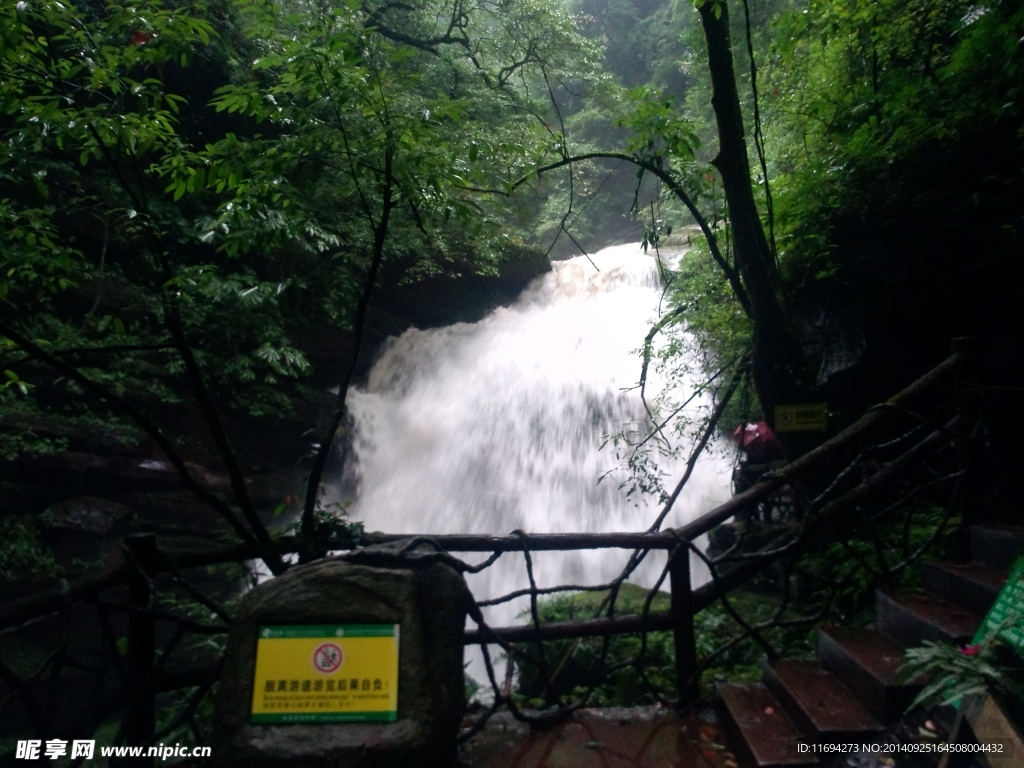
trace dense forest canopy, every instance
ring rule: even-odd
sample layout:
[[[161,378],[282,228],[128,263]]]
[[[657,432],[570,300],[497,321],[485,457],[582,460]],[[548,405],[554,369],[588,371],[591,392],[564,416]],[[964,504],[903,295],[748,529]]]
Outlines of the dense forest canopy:
[[[287,417],[334,385],[340,395],[306,447],[311,472],[303,502],[305,536],[316,535],[319,483],[345,414],[345,394],[373,350],[360,349],[374,303],[410,286],[439,284],[598,248],[609,241],[641,238],[656,248],[684,225],[695,247],[680,273],[668,277],[660,364],[670,373],[695,366],[709,376],[755,352],[755,381],[769,420],[771,403],[797,398],[827,399],[838,426],[940,357],[951,336],[968,333],[990,340],[1005,373],[1019,353],[1011,293],[1024,235],[1022,106],[1024,10],[1007,0],[743,2],[660,0],[461,0],[308,2],[25,2],[0,10],[0,275],[2,459],[15,463],[67,449],[82,431],[117,427],[152,445],[200,498],[281,570],[246,480],[246,457],[236,443],[244,419]],[[229,496],[205,488],[191,462],[213,463],[231,479]],[[689,394],[670,391],[659,406],[667,413]],[[324,351],[324,327],[341,331]]]
[[[830,614],[845,622],[941,536],[955,515],[1020,521],[1022,326],[1016,306],[1024,250],[1024,5],[1015,0],[8,0],[0,5],[0,751],[30,732],[128,743],[205,743],[226,637],[242,593],[260,580],[332,552],[379,540],[348,518],[348,502],[325,485],[341,477],[352,445],[349,389],[363,382],[387,338],[412,328],[479,320],[501,302],[511,302],[552,261],[640,241],[663,291],[647,338],[636,338],[638,391],[648,416],[606,436],[607,471],[661,514],[632,529],[658,531],[706,446],[729,446],[738,478],[765,477],[715,544],[672,532],[671,566],[648,594],[628,579],[651,550],[636,550],[615,583],[538,587],[528,542],[515,531],[532,588],[481,603],[532,597],[530,612],[537,623],[643,612],[644,636],[600,640],[602,686],[543,718],[598,704],[667,702],[650,680],[677,687],[666,672],[685,655],[761,675],[762,638],[750,657],[734,638],[717,645],[733,618],[732,598],[702,612],[693,637],[681,643],[652,632],[646,649],[650,608],[667,608],[680,640],[693,616],[687,550],[766,545],[776,555],[804,552],[796,647],[808,651],[806,628]],[[951,337],[975,336],[969,375],[935,397],[961,415],[871,408],[947,357]],[[763,460],[741,462],[727,434],[774,418],[774,405],[826,404],[828,429],[783,436]],[[869,412],[904,419],[842,468],[833,453],[816,477],[775,472]],[[512,664],[470,737],[502,703],[559,704],[562,695]],[[529,653],[550,657],[566,694],[597,646],[598,637],[544,647],[531,635]],[[872,493],[899,470],[915,475],[892,505]],[[609,409],[564,409],[567,418],[601,429]],[[741,549],[729,577],[766,563]],[[783,572],[785,600],[763,615],[782,618],[792,590],[788,563]],[[939,437],[955,448],[938,456],[917,450]],[[670,460],[685,468],[676,490],[665,488]],[[565,462],[579,462],[574,445],[555,445]],[[519,419],[533,440],[541,417]],[[551,593],[589,588],[585,601]],[[443,549],[423,559],[459,564]]]

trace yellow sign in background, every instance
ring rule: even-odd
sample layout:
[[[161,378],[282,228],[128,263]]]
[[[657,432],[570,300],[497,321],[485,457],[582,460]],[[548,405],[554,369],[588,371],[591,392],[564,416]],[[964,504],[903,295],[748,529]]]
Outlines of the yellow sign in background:
[[[774,432],[824,431],[827,427],[827,407],[825,403],[816,404],[782,405],[775,405]]]
[[[327,722],[394,721],[397,717],[399,624],[339,625],[261,626],[258,638],[252,706],[252,722],[257,724]]]

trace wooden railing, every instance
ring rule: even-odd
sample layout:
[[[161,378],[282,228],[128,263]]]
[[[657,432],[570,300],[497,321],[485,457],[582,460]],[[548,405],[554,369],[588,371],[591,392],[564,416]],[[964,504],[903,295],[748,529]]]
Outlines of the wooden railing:
[[[508,648],[514,643],[661,631],[673,632],[678,702],[683,708],[698,698],[700,669],[695,644],[694,616],[779,559],[821,544],[822,536],[843,530],[852,510],[865,504],[942,445],[966,437],[972,416],[960,412],[940,423],[921,416],[911,407],[963,370],[971,355],[961,342],[950,357],[889,400],[868,410],[859,420],[811,452],[765,476],[752,487],[687,524],[671,530],[635,533],[515,534],[497,535],[365,534],[362,547],[408,540],[431,545],[440,553],[488,553],[553,551],[623,549],[641,553],[660,549],[669,552],[667,571],[671,594],[669,611],[649,611],[650,601],[642,614],[600,616],[592,619],[491,628],[484,623],[477,608],[478,628],[465,631],[466,645],[498,643]],[[127,586],[127,669],[118,671],[131,677],[124,691],[110,693],[106,701],[111,711],[123,706],[131,713],[123,727],[132,737],[129,743],[141,744],[154,737],[153,698],[157,692],[212,684],[220,664],[174,669],[155,665],[154,620],[170,618],[152,613],[153,577],[172,573],[177,580],[188,569],[252,559],[257,553],[245,545],[175,554],[161,550],[151,535],[128,541],[125,558],[100,574],[62,585],[59,589],[0,605],[0,633],[80,603],[95,603],[102,593]],[[801,522],[801,537],[738,557],[703,586],[691,589],[690,556],[704,557],[693,542],[724,522],[754,508],[785,487],[796,487],[809,478],[820,481],[824,467],[842,466],[897,414],[928,425],[909,447],[830,497],[827,488],[813,514]],[[24,700],[27,711],[33,707],[26,684],[0,661],[0,679]],[[205,626],[179,618],[181,631],[226,632],[229,617],[221,616],[224,626]],[[303,541],[287,535],[275,541],[281,555],[302,551]],[[538,590],[531,580],[531,589],[519,591],[535,601],[538,595],[568,588]]]
[[[683,526],[659,532],[623,533],[480,535],[374,534],[367,537],[366,544],[416,540],[429,541],[444,552],[570,551],[613,548],[638,551],[669,550],[670,610],[576,621],[467,630],[466,645],[487,643],[499,638],[509,643],[592,637],[654,631],[673,631],[676,656],[676,681],[680,706],[686,707],[698,698],[699,680],[694,631],[694,616],[782,557],[796,554],[801,546],[780,548],[752,557],[695,590],[691,589],[690,562],[695,540],[731,518],[749,510],[783,488],[799,482],[825,464],[849,453],[896,413],[904,413],[923,396],[964,368],[971,355],[966,342],[955,342],[951,356],[889,400],[868,410],[860,419],[811,452],[762,478],[752,487]],[[816,535],[829,528],[952,437],[963,436],[971,417],[959,414],[935,428],[896,458],[824,506],[803,533],[804,548],[811,542],[822,543]]]

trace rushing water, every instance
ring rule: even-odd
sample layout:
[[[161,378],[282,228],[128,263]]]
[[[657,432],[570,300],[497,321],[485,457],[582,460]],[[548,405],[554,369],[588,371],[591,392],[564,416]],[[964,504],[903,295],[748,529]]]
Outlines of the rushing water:
[[[554,263],[552,272],[536,279],[512,306],[497,309],[480,322],[424,331],[413,329],[390,341],[370,373],[367,385],[350,393],[348,404],[355,424],[345,495],[355,495],[352,518],[363,521],[368,529],[395,533],[633,531],[646,529],[658,512],[657,502],[629,497],[619,487],[622,474],[597,482],[616,462],[613,450],[601,447],[605,436],[630,425],[641,435],[646,429],[644,408],[635,387],[641,366],[636,352],[657,315],[660,289],[655,260],[634,244],[607,248],[592,257],[598,268],[584,257]],[[534,558],[538,584],[601,583],[615,576],[626,561],[626,552],[604,550],[573,553],[538,553]],[[728,497],[728,462],[719,456],[704,457],[664,525],[680,525]],[[506,554],[492,567],[468,580],[478,598],[495,596],[528,584],[522,554]],[[489,620],[496,624],[512,623],[525,606],[522,601],[490,610]],[[665,560],[652,557],[632,579],[647,586],[656,579]],[[683,467],[669,465],[671,487]]]

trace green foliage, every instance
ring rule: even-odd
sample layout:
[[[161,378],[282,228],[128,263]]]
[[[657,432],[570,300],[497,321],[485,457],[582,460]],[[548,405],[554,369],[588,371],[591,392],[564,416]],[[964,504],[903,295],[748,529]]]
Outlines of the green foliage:
[[[759,681],[762,675],[765,649],[751,637],[715,657],[705,672],[705,680],[727,679],[731,681]],[[742,628],[719,602],[695,616],[695,629],[699,662],[706,658],[743,632]],[[778,655],[783,657],[806,656],[813,653],[816,640],[816,628],[811,624],[804,623],[791,626],[774,626],[758,631],[763,639]],[[778,603],[775,598],[757,593],[738,590],[729,595],[730,608],[746,623],[752,625],[771,620],[777,612]],[[795,605],[779,618],[784,620],[798,616],[803,606]]]
[[[329,8],[297,2],[177,3],[149,0],[114,5],[46,1],[6,4],[0,12],[0,140],[0,320],[110,393],[160,410],[191,398],[196,376],[202,374],[216,404],[257,416],[287,414],[312,370],[310,350],[301,345],[320,326],[351,330],[377,243],[384,251],[378,283],[402,284],[437,275],[494,274],[522,240],[508,229],[518,212],[482,188],[500,191],[553,148],[553,132],[537,120],[551,110],[544,80],[574,82],[595,73],[598,49],[577,34],[568,15],[544,0],[488,2],[454,19],[449,35],[433,39],[448,6],[430,1],[413,6],[352,2]],[[41,413],[66,415],[74,402],[103,420],[116,412],[84,394],[81,383],[55,374],[5,337],[0,343],[0,408],[22,405]],[[7,455],[32,448],[8,441]]]
[[[234,387],[239,405],[265,401],[268,393],[251,387],[243,396],[235,385],[259,377],[266,383],[304,371],[303,359],[290,348],[271,306],[255,313],[250,287],[262,288],[250,270],[230,276],[209,268],[201,285],[184,247],[170,254],[154,244],[169,231],[182,234],[188,213],[154,200],[153,171],[181,153],[186,145],[178,129],[184,96],[169,89],[164,79],[204,53],[214,31],[203,4],[193,4],[188,11],[153,1],[105,8],[41,2],[5,5],[0,108],[7,116],[0,165],[1,268],[5,274],[0,311],[24,333],[60,356],[67,350],[119,350],[103,364],[82,367],[94,380],[118,394],[138,389],[170,398],[181,364],[166,354],[168,300],[175,301],[201,361],[222,362],[214,386]],[[40,371],[24,372],[24,357],[10,366],[23,393],[40,377]],[[17,305],[32,307],[31,313],[14,311]],[[32,400],[44,408],[49,398]],[[78,385],[64,384],[73,395]],[[8,343],[0,354],[14,351]]]
[[[1005,216],[1001,200],[1012,181],[1021,139],[1012,126],[1020,124],[1024,70],[1017,43],[1024,29],[1024,10],[1009,1],[980,6],[965,0],[861,2],[846,3],[818,0],[805,9],[784,13],[776,20],[763,95],[764,110],[772,116],[768,131],[784,265],[793,283],[835,282],[840,276],[835,256],[835,223],[842,217],[872,211],[877,226],[892,226],[897,216],[931,215],[937,228],[951,227],[950,215],[967,220],[982,215]],[[985,159],[984,142],[999,146],[1005,165]],[[933,215],[943,209],[945,221]]]
[[[613,446],[617,466],[612,472],[624,471],[628,478],[623,484],[628,494],[657,495],[663,504],[668,498],[662,466],[667,457],[687,460],[691,449],[701,437],[721,387],[727,384],[751,343],[752,326],[717,265],[713,262],[704,240],[692,227],[688,231],[693,244],[681,260],[677,270],[664,269],[666,303],[672,307],[652,328],[652,335],[640,351],[650,371],[667,384],[649,399],[652,424],[645,424],[640,435],[635,434],[633,425],[605,439]],[[721,422],[725,426],[748,420],[755,409],[736,396]],[[644,236],[649,244],[656,236],[659,247],[670,247],[679,233],[664,241],[657,229],[665,224],[656,222],[654,232]],[[712,444],[707,450],[730,450]],[[664,425],[660,431],[654,430],[654,424]]]
[[[201,185],[225,194],[217,217],[206,220],[201,238],[231,256],[250,251],[256,243],[288,242],[318,253],[339,252],[352,259],[387,217],[391,261],[414,249],[426,257],[444,255],[457,231],[469,235],[480,255],[492,254],[506,235],[497,231],[499,211],[466,192],[468,187],[497,188],[524,171],[542,133],[522,99],[508,78],[535,78],[542,71],[565,69],[575,57],[585,67],[590,50],[573,33],[567,21],[543,2],[500,5],[499,25],[486,31],[476,13],[464,19],[466,35],[481,35],[479,48],[471,52],[451,44],[400,45],[410,28],[427,27],[437,10],[429,4],[415,10],[379,10],[381,25],[367,25],[358,4],[324,13],[297,5],[238,3],[241,26],[258,54],[243,81],[220,88],[213,103],[218,111],[240,115],[278,127],[244,140],[232,133],[183,162],[176,160],[162,170],[175,197]],[[417,264],[414,268],[427,273],[431,268]],[[399,22],[405,33],[392,31]]]
[[[694,346],[700,350],[702,371],[709,374],[726,362],[745,352],[751,344],[752,326],[735,297],[720,269],[713,261],[704,238],[694,233],[692,237],[693,245],[681,262],[678,273],[673,274],[669,290],[672,305],[680,309],[673,327],[684,331],[695,340]],[[687,343],[682,334],[675,334],[663,353],[665,362],[676,360],[681,357]]]
[[[603,41],[605,67],[625,86],[631,88],[646,86],[677,95],[681,95],[692,82],[680,69],[679,60],[685,55],[686,47],[681,34],[694,23],[693,5],[687,0],[669,0],[665,2],[634,2],[630,0],[573,0],[569,3],[583,35]]]
[[[147,156],[173,140],[178,99],[164,90],[160,81],[146,75],[173,60],[186,61],[195,46],[209,43],[210,23],[153,2],[81,12],[66,3],[44,2],[5,4],[0,20],[4,53],[0,61],[0,112],[5,114],[3,151],[0,155],[0,231],[4,246],[0,255],[0,268],[5,274],[4,296],[9,302],[16,297],[41,299],[63,293],[91,274],[89,265],[61,228],[69,202],[103,216],[104,183],[84,185],[77,169],[103,159],[105,155],[137,154]],[[137,211],[121,209],[116,218],[135,218]]]
[[[34,458],[53,455],[69,450],[81,450],[91,446],[118,453],[138,448],[141,433],[123,420],[93,413],[84,403],[73,400],[62,405],[54,405],[50,413],[41,415],[38,404],[29,399],[9,390],[0,394],[0,460],[15,461],[21,457]]]
[[[729,609],[718,602],[694,616],[698,661],[706,664],[703,679],[756,680],[761,676],[765,645],[750,637],[722,652],[723,647],[745,632],[734,613],[748,625],[769,624],[758,631],[762,641],[781,657],[813,654],[817,622],[804,618],[820,614],[848,622],[869,618],[871,597],[879,585],[912,587],[914,575],[903,567],[925,551],[942,556],[950,542],[947,532],[956,524],[941,509],[923,504],[857,532],[799,560],[797,594],[780,614],[778,598],[757,592],[737,590],[728,596]],[[659,696],[670,699],[675,691],[674,651],[671,632],[650,632],[644,642],[640,635],[612,636],[605,651],[603,638],[553,641],[521,644],[525,653],[543,657],[553,689],[546,690],[543,674],[529,662],[518,662],[517,692],[529,706],[542,707],[584,695],[592,682],[596,682],[590,701],[598,706],[623,706],[655,703]],[[601,607],[607,592],[586,592],[541,599],[538,606],[541,623],[589,619],[607,611]],[[615,615],[642,613],[650,593],[634,584],[624,584],[616,602]],[[667,611],[670,596],[660,591],[651,598],[650,611]]]
[[[464,700],[468,703],[472,702],[477,693],[481,690],[481,685],[467,673],[464,671]],[[468,663],[464,666],[468,667]]]
[[[0,580],[9,581],[29,581],[41,578],[50,578],[58,575],[63,571],[52,554],[42,541],[38,529],[31,519],[21,516],[0,517]]]
[[[918,504],[899,511],[893,511],[879,522],[867,521],[841,540],[829,543],[822,552],[806,556],[800,564],[809,586],[807,600],[813,611],[831,600],[831,610],[843,621],[870,621],[875,589],[879,587],[919,587],[917,568],[912,566],[926,553],[931,557],[950,557],[953,553],[957,519],[938,506],[930,504]]]
[[[330,550],[345,550],[354,549],[359,546],[365,530],[361,522],[353,522],[348,520],[350,501],[333,503],[323,507],[317,507],[314,514],[313,545],[315,549],[325,551]],[[301,524],[296,523],[287,530],[298,534]]]
[[[590,701],[594,706],[629,706],[656,703],[659,696],[667,699],[675,695],[674,645],[671,632],[649,632],[645,642],[640,635],[620,635],[611,638],[605,655],[602,638],[544,642],[542,651],[557,697],[581,696],[585,693],[596,670],[614,668],[613,673],[602,676],[593,691]],[[715,604],[694,616],[694,623],[699,663],[703,661],[742,630],[721,604]],[[747,640],[715,657],[703,674],[706,682],[726,675],[730,680],[760,678],[763,648]],[[542,622],[580,620],[594,617],[607,593],[596,592],[565,595],[539,601],[539,611]],[[517,693],[530,705],[542,707],[556,702],[545,689],[543,677],[532,664],[518,663]],[[772,630],[765,632],[766,639],[781,653],[794,654],[810,652],[813,633],[805,627]],[[771,616],[776,606],[773,600],[751,593],[737,592],[730,596],[731,605],[747,622],[763,621]],[[616,604],[616,615],[642,613],[649,592],[633,584],[623,584]],[[666,611],[669,607],[669,594],[658,591],[651,600],[650,611]],[[523,644],[523,651],[537,654],[537,644]]]
[[[617,121],[617,125],[630,128],[633,134],[626,144],[626,152],[635,153],[659,166],[665,165],[670,159],[679,162],[694,159],[696,149],[701,144],[689,121],[678,116],[673,98],[663,96],[646,86],[629,91],[630,107],[628,114]]]
[[[0,433],[0,459],[7,461],[13,461],[21,457],[36,457],[56,454],[67,449],[68,445],[67,440],[39,435],[31,431],[13,433],[11,432]]]
[[[192,663],[212,662],[223,657],[227,645],[228,627],[217,613],[185,593],[178,591],[162,591],[157,596],[157,607],[162,611],[205,626],[222,628],[223,632],[200,634],[187,632],[177,652]],[[156,696],[156,731],[176,725],[165,737],[165,742],[193,746],[203,746],[202,735],[212,732],[214,717],[214,703],[216,699],[216,684],[208,688],[189,723],[178,723],[179,715],[200,690],[196,687],[161,693]],[[244,593],[237,588],[241,572],[236,564],[207,567],[206,578],[224,585],[219,594],[206,594],[216,601],[216,607],[233,616]],[[117,640],[120,654],[127,655],[127,635]],[[109,735],[109,743],[114,743],[115,732]],[[118,718],[112,718],[111,723],[119,727]],[[101,725],[96,739],[105,727]]]
[[[556,694],[561,697],[583,694],[595,670],[601,669],[602,638],[543,642],[543,653]],[[650,688],[631,665],[600,677],[600,684],[594,689],[592,701],[596,706],[622,706],[657,702]],[[674,669],[672,635],[666,632],[648,633],[641,664],[648,679],[661,695],[670,695],[674,688]],[[592,618],[607,593],[578,593],[540,600],[539,611],[542,622],[563,621]],[[533,664],[519,662],[516,691],[531,705],[542,707],[556,702],[550,692],[545,692],[543,678]],[[611,638],[603,668],[624,663],[639,658],[643,641],[639,635],[624,635]],[[648,592],[635,585],[624,584],[616,604],[616,614],[640,613],[643,609]],[[652,599],[651,610],[667,610],[668,594],[659,593]],[[537,644],[523,644],[526,653],[537,654]]]
[[[959,648],[951,644],[925,641],[922,647],[906,650],[906,663],[900,669],[901,678],[908,681],[923,678],[927,682],[907,709],[954,703],[965,696],[989,693],[994,695],[1017,713],[1024,713],[1024,659],[998,636],[1011,626],[1024,626],[1024,616],[1018,613],[1010,616],[987,633],[978,644]]]

